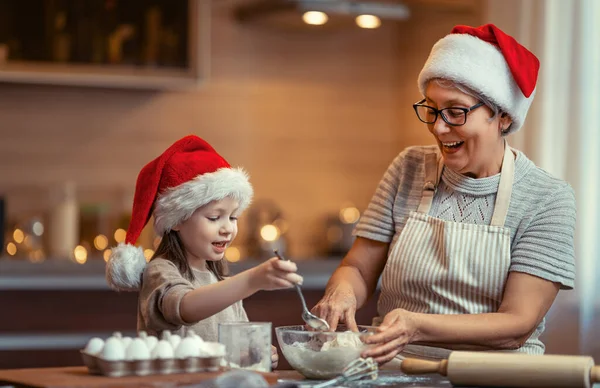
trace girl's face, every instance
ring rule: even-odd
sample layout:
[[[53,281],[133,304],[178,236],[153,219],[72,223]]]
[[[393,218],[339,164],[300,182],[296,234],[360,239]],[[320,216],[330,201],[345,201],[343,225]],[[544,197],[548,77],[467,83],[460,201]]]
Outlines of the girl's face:
[[[231,197],[227,197],[221,200],[214,201],[196,210],[191,217],[177,226],[174,230],[178,231],[186,252],[187,261],[191,263],[195,262],[216,261],[223,259],[225,250],[237,235],[237,221],[239,202]]]
[[[452,126],[446,123],[439,114],[435,124],[427,124],[429,130],[434,136],[440,149],[446,166],[459,173],[477,178],[495,175],[500,171],[504,149],[504,141],[500,131],[509,127],[511,120],[507,115],[498,115],[494,119],[490,120],[493,113],[488,107],[484,105],[467,113],[467,119],[465,124],[461,126]],[[426,100],[423,104],[439,109],[452,107],[469,108],[481,102],[455,88],[445,88],[434,82],[430,82],[426,89]]]

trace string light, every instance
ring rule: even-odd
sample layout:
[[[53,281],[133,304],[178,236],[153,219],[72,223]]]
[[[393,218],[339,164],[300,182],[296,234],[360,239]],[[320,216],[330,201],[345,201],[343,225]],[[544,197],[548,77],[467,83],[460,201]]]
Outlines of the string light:
[[[322,25],[328,22],[328,16],[324,13],[319,11],[308,11],[303,14],[302,18],[305,23],[311,25]]]
[[[373,15],[364,14],[356,17],[355,20],[356,24],[360,27],[366,29],[375,29],[381,26],[381,21],[377,16]]]

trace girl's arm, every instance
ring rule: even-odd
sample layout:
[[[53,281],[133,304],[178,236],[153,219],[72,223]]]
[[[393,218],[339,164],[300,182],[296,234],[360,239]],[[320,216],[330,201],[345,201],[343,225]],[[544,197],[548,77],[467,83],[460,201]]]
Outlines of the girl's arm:
[[[302,283],[302,277],[295,273],[297,269],[296,263],[280,260],[275,257],[257,266],[219,282],[197,288],[186,293],[181,300],[179,311],[182,319],[190,324],[207,318],[219,312],[240,300],[244,299],[260,290],[272,290],[292,287],[296,283]]]

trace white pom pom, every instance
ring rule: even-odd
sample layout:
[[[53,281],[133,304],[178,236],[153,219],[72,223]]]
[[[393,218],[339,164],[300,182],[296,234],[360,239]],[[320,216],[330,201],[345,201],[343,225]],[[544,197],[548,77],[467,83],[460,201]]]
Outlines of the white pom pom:
[[[111,255],[106,266],[106,279],[109,286],[114,289],[120,291],[136,291],[140,289],[142,275],[147,262],[141,247],[137,247],[130,244],[126,244],[120,243],[117,247],[113,248]]]

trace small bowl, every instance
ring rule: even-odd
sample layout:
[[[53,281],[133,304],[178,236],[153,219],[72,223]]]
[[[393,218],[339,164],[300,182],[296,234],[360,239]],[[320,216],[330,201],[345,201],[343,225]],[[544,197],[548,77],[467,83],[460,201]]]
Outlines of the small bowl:
[[[345,367],[352,361],[360,357],[361,352],[369,346],[362,342],[361,337],[375,332],[375,327],[367,326],[358,326],[359,332],[351,332],[343,325],[338,326],[335,332],[323,332],[307,330],[305,326],[295,326],[283,326],[275,328],[276,337],[285,358],[293,368],[307,378],[312,379],[330,379],[340,375]]]

